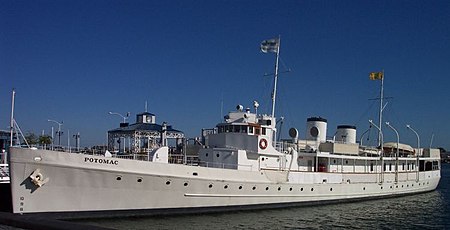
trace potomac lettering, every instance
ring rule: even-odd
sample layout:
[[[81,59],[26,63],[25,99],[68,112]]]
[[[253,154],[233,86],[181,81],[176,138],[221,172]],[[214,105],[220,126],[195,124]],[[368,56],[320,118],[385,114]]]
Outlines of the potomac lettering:
[[[101,159],[90,157],[85,157],[85,162],[94,163],[103,164],[114,165],[118,165],[118,160],[105,159]]]

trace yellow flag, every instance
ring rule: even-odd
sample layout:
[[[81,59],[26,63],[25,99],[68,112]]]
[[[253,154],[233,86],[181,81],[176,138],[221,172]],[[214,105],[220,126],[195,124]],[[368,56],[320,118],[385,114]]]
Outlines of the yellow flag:
[[[382,80],[384,76],[383,77],[383,72],[371,72],[369,76],[370,80]]]

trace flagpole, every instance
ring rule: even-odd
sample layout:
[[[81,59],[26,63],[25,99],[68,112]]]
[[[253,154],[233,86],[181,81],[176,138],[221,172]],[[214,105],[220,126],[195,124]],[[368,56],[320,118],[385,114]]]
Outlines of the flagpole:
[[[275,108],[276,96],[277,88],[278,70],[279,59],[280,45],[280,35],[278,38],[278,45],[276,55],[275,71],[274,82],[274,87],[272,97],[272,118],[276,117],[275,116]]]

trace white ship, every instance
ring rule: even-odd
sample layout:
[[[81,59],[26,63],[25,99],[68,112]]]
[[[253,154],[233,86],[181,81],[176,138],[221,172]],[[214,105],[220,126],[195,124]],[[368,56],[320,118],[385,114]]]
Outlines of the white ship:
[[[258,103],[254,102],[254,112],[239,105],[235,111],[230,112],[214,131],[205,136],[205,146],[198,151],[199,164],[169,164],[169,147],[161,146],[152,151],[147,160],[128,159],[17,147],[10,147],[10,170],[13,212],[20,213],[78,214],[88,216],[106,212],[121,215],[184,213],[281,207],[389,197],[432,191],[437,188],[440,178],[440,150],[408,146],[397,142],[384,148],[381,127],[372,123],[380,132],[380,146],[373,149],[356,142],[356,127],[349,125],[340,125],[334,138],[327,139],[327,120],[320,117],[307,118],[306,138],[299,140],[297,129],[290,129],[291,140],[276,143],[276,120],[274,113],[278,64],[276,65],[272,115],[257,114]],[[263,51],[276,53],[278,62],[279,40],[267,40],[262,47]]]

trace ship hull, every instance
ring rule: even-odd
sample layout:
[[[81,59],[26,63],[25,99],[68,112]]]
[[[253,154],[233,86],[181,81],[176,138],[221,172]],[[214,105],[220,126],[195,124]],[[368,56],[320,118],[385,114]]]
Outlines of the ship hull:
[[[15,148],[11,148],[10,160],[12,203],[14,213],[44,213],[53,215],[70,216],[74,215],[87,217],[107,215],[148,215],[178,213],[207,212],[250,209],[273,208],[322,203],[328,203],[397,196],[426,192],[436,189],[440,179],[440,170],[419,172],[419,180],[405,180],[396,182],[349,182],[331,183],[335,173],[312,173],[292,172],[288,175],[286,171],[248,171],[158,163],[61,152]],[[328,182],[318,183],[297,183],[305,174],[314,177],[329,177]],[[29,177],[37,171],[45,183],[38,187]],[[347,176],[377,178],[377,175],[360,174]],[[291,178],[287,182],[284,178]]]

